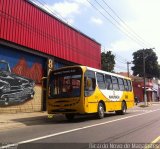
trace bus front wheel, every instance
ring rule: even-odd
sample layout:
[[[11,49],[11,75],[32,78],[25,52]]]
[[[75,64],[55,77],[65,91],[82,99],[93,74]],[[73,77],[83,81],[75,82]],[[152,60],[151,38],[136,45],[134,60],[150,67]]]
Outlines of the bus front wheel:
[[[98,104],[98,108],[97,117],[100,119],[104,118],[105,113],[104,106],[101,102]]]
[[[74,118],[75,114],[69,113],[67,114],[65,114],[65,116],[68,121],[72,121]]]

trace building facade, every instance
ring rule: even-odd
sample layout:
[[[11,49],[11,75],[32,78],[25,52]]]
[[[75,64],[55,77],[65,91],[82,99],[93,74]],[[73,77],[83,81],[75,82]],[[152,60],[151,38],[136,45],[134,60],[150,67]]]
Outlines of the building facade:
[[[49,67],[56,69],[63,66],[74,65],[76,64],[85,65],[96,68],[101,68],[101,46],[99,43],[55,17],[45,11],[34,4],[27,0],[0,0],[0,69],[0,112],[29,112],[45,110],[46,96],[45,91],[43,89],[41,78],[47,76]]]
[[[147,101],[150,102],[155,102],[160,101],[160,80],[156,79],[157,78],[151,79],[146,78],[145,81],[146,81],[145,85],[146,89],[146,93]],[[132,79],[132,83],[133,87],[134,95],[138,100],[140,102],[144,102],[144,78],[142,77],[134,76],[129,74],[130,78]],[[126,72],[121,72],[117,74],[128,77],[128,73]]]
[[[159,86],[160,84],[158,83],[160,83],[158,79],[147,79],[146,77],[146,91],[147,101],[150,102],[155,102],[159,101],[159,97],[160,93]],[[141,77],[132,76],[133,82],[133,88],[135,97],[137,97],[140,102],[144,102],[144,79]]]

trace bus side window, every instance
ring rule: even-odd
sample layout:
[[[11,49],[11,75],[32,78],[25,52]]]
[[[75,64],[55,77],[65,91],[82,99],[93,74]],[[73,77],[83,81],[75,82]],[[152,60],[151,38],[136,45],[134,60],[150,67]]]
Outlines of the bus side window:
[[[118,78],[118,80],[120,91],[124,91],[124,82],[122,78]]]
[[[109,90],[112,90],[113,89],[111,77],[110,75],[105,75],[106,84],[106,88]]]
[[[129,91],[128,83],[126,79],[124,79],[124,83],[125,91]]]
[[[85,73],[84,81],[85,89],[84,87],[85,92],[85,96],[89,96],[92,95],[92,94],[95,90],[96,85],[95,74],[95,73],[89,70],[88,69]]]
[[[129,79],[128,81],[129,91],[132,91],[131,81]]]
[[[56,86],[56,82],[54,80],[53,76],[51,76],[49,82],[49,97],[55,96],[53,95],[58,93],[57,92],[57,91],[55,87]]]
[[[118,80],[117,77],[112,76],[113,89],[115,90],[119,90]]]
[[[104,79],[104,75],[99,73],[97,73],[96,77],[97,75],[97,79],[98,87],[101,89],[106,89],[105,80]]]

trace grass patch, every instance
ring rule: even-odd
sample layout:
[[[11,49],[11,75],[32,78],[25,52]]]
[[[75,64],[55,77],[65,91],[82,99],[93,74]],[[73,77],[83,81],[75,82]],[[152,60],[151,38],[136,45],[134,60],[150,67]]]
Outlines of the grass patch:
[[[147,105],[140,105],[139,107],[145,108],[146,107],[150,107]]]

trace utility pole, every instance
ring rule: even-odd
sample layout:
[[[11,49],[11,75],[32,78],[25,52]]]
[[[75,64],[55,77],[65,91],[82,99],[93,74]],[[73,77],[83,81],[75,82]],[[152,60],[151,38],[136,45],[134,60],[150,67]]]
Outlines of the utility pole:
[[[147,105],[147,101],[146,88],[146,84],[145,71],[145,57],[146,59],[145,54],[145,49],[143,49],[143,73],[144,87],[144,103],[146,107]]]
[[[131,63],[132,62],[127,62],[127,66],[128,78],[129,76],[129,66]]]

